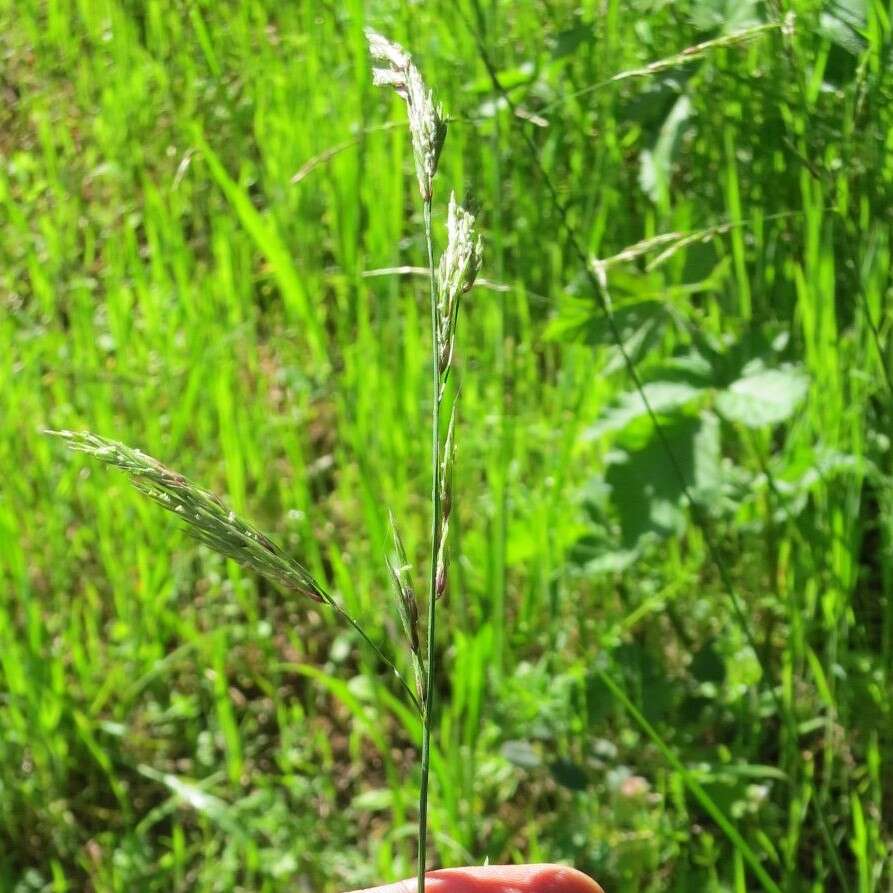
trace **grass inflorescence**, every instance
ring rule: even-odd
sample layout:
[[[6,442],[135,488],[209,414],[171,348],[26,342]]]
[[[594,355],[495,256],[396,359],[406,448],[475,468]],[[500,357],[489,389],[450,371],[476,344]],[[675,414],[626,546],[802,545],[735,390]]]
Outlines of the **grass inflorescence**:
[[[183,520],[194,537],[212,549],[245,566],[287,589],[296,591],[318,602],[330,601],[328,594],[300,563],[284,554],[266,535],[225,507],[220,499],[141,451],[87,432],[47,431],[49,435],[61,438],[69,448],[89,455],[126,472],[137,489]]]

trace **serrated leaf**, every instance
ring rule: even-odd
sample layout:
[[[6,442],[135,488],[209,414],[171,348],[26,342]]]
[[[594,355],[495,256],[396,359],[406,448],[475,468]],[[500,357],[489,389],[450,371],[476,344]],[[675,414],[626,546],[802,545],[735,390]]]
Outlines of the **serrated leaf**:
[[[779,424],[789,419],[808,394],[809,378],[801,367],[790,365],[775,369],[762,369],[742,377],[717,396],[716,409],[726,420],[754,428]]]

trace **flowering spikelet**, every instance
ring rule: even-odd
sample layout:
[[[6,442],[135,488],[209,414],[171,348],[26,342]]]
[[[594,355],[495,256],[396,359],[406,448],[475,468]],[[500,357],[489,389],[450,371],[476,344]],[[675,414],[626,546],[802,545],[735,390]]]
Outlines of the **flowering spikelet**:
[[[440,521],[435,578],[435,595],[439,600],[446,593],[448,582],[448,565],[447,546],[450,518],[452,510],[452,493],[453,467],[455,455],[455,442],[456,402],[454,402],[451,413],[442,455],[440,481]]]
[[[391,86],[406,102],[418,182],[423,200],[430,201],[433,190],[432,184],[446,134],[446,126],[442,108],[434,103],[431,91],[427,90],[421,75],[408,53],[396,43],[390,41],[372,29],[365,30],[371,56],[375,59],[387,63],[387,68],[373,68],[373,81],[374,85]]]
[[[417,691],[420,701],[424,701],[424,672],[418,626],[419,622],[418,606],[412,581],[411,568],[392,513],[390,521],[394,547],[394,556],[387,561],[394,585],[397,610],[410,647],[411,658]]]
[[[442,374],[448,368],[452,355],[456,322],[461,294],[471,289],[481,267],[483,247],[481,237],[474,235],[475,217],[456,203],[455,194],[451,193],[447,220],[448,241],[437,271],[438,289],[438,339],[439,363]]]
[[[51,435],[61,438],[71,449],[89,454],[128,473],[133,486],[185,521],[191,535],[214,550],[257,572],[287,589],[297,591],[316,601],[331,604],[331,598],[303,566],[283,553],[281,549],[253,525],[228,510],[218,498],[141,451],[87,432],[47,431]]]

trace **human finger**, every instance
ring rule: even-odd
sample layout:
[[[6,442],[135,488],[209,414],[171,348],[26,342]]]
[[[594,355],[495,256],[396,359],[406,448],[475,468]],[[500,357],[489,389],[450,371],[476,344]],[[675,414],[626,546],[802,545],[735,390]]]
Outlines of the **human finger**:
[[[542,864],[515,866],[489,866],[440,870],[426,873],[425,893],[605,893],[594,880],[574,869],[559,865]],[[355,893],[416,893],[417,881],[413,878],[390,885],[373,888]]]

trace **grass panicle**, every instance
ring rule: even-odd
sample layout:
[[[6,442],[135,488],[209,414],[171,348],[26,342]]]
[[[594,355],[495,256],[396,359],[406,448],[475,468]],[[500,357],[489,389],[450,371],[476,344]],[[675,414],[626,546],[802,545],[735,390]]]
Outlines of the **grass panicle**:
[[[251,524],[226,508],[219,498],[142,451],[88,432],[74,432],[64,430],[45,432],[61,439],[73,450],[85,453],[109,465],[127,471],[133,486],[184,521],[191,535],[207,546],[288,590],[296,591],[318,602],[331,603],[331,598],[324,589],[301,564],[285,555],[271,539]]]

